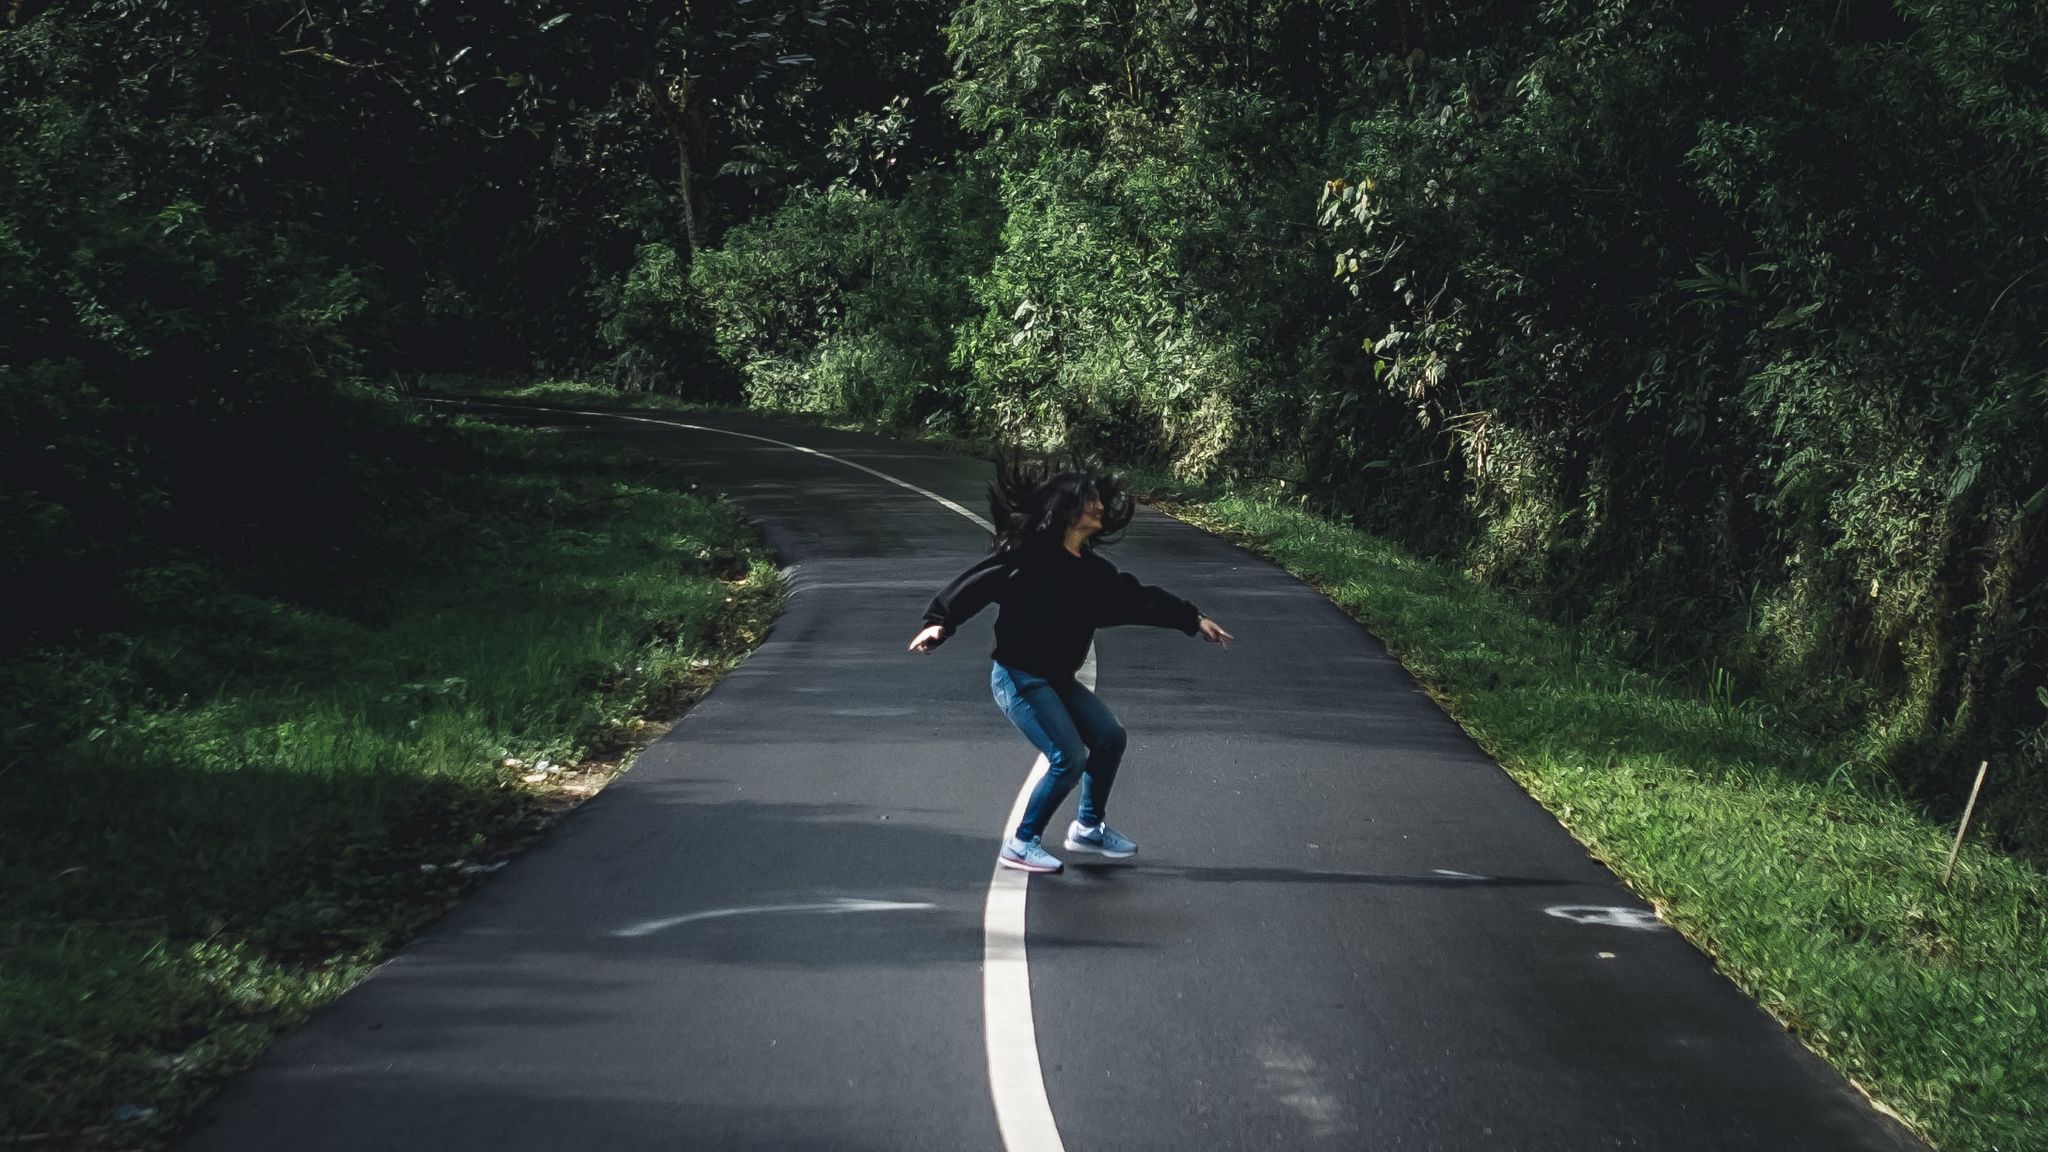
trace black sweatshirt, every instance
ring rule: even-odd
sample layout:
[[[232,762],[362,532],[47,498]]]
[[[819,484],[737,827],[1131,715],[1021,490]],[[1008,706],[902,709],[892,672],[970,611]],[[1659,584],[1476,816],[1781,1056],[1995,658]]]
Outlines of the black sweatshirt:
[[[1132,623],[1177,629],[1195,635],[1201,617],[1195,606],[1157,587],[1144,585],[1089,548],[1077,557],[1055,540],[992,554],[962,573],[935,596],[923,617],[927,624],[944,627],[946,637],[992,602],[1001,606],[995,626],[994,661],[1062,685],[1071,683],[1086,656],[1095,629]]]

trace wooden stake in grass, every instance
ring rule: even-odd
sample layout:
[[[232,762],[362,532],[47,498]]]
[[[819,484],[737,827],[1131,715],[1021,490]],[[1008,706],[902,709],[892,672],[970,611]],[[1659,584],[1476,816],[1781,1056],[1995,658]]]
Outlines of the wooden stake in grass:
[[[1948,885],[1961,845],[1968,828],[1988,766],[1988,760],[1981,762],[1959,826],[1958,832],[1945,866],[1941,884],[1944,890]]]

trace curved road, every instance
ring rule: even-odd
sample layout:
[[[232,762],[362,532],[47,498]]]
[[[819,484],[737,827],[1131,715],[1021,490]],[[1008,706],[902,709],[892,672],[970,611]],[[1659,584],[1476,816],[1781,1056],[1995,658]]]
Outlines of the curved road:
[[[688,421],[813,446],[838,460],[712,431],[562,414],[536,418],[685,462],[755,518],[793,573],[789,606],[762,647],[627,773],[371,977],[271,1051],[197,1119],[181,1146],[193,1152],[845,1149],[1003,1152],[984,1045],[983,918],[997,838],[1031,758],[987,694],[988,613],[929,658],[903,652],[928,596],[980,553],[986,538],[956,510],[839,461],[857,462],[980,512],[986,465],[873,438],[719,415]],[[1133,736],[1112,816],[1144,849],[1135,867],[1081,868],[1028,883],[1029,982],[1044,1091],[1065,1150],[1150,1149],[1897,1150],[1921,1147],[1766,1017],[1596,863],[1439,710],[1369,634],[1287,573],[1199,530],[1144,511],[1111,558],[1193,600],[1241,638],[1227,653],[1169,632],[1123,628],[1099,636],[1099,688]]]

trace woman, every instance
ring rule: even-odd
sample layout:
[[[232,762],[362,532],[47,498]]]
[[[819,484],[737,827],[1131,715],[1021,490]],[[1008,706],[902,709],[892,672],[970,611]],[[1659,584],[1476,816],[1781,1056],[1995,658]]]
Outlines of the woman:
[[[1234,637],[1186,601],[1120,572],[1094,549],[1129,524],[1134,507],[1115,479],[1072,470],[1052,475],[1014,463],[1001,466],[989,491],[992,517],[998,528],[991,554],[962,574],[934,597],[909,650],[929,653],[989,603],[1000,604],[990,685],[997,704],[1025,737],[1045,755],[1049,766],[999,853],[999,865],[1028,872],[1057,874],[1064,866],[1040,842],[1053,814],[1078,781],[1081,791],[1079,810],[1063,842],[1068,850],[1123,860],[1135,854],[1136,844],[1103,822],[1127,734],[1111,711],[1076,678],[1097,628],[1136,623],[1173,628],[1221,645]]]

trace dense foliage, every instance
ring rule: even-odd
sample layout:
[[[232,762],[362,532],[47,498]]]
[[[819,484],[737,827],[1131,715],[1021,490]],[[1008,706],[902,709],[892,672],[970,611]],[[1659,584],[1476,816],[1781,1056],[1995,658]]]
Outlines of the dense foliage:
[[[1570,622],[1621,634],[1630,657],[1725,690],[1791,689],[1843,740],[1843,778],[1903,788],[1948,815],[1978,759],[1996,761],[1990,820],[2013,844],[2048,845],[2047,463],[2043,446],[2048,33],[2030,3],[1606,0],[972,1],[957,5],[817,1],[398,4],[385,0],[190,6],[131,0],[61,6],[21,0],[0,29],[0,405],[7,415],[0,551],[38,610],[13,618],[8,643],[114,626],[146,607],[150,566],[198,556],[299,579],[306,563],[347,566],[357,527],[401,502],[375,400],[421,370],[596,369],[620,385],[1013,437],[1070,440],[1129,460],[1280,485],[1315,507],[1463,561]]]
[[[790,188],[853,173],[877,189],[898,187],[893,160],[933,150],[919,61],[941,48],[940,16],[911,0],[854,6],[830,0],[623,1],[563,8],[530,0],[435,5],[384,0],[249,0],[205,6],[134,0],[64,4],[19,0],[0,9],[0,545],[10,582],[26,590],[31,611],[10,613],[1,645],[59,642],[80,632],[124,627],[149,610],[142,572],[191,560],[271,575],[277,587],[346,586],[370,521],[390,518],[409,497],[389,458],[401,438],[383,402],[423,371],[597,370],[624,384],[716,397],[732,386],[687,310],[648,303],[700,245]]]
[[[1244,4],[972,0],[953,15],[949,108],[971,141],[937,178],[886,198],[843,184],[737,230],[696,281],[756,401],[950,420],[973,432],[1079,439],[1132,460],[1282,485],[1315,507],[1462,561],[1571,623],[1622,636],[1626,655],[1715,692],[1790,691],[1838,746],[1837,779],[1904,790],[1952,816],[1979,758],[1995,761],[1990,821],[2012,844],[2048,848],[2048,354],[2037,319],[2047,311],[2048,28],[2032,4],[1623,0],[1255,0]],[[975,228],[932,230],[940,211]]]

